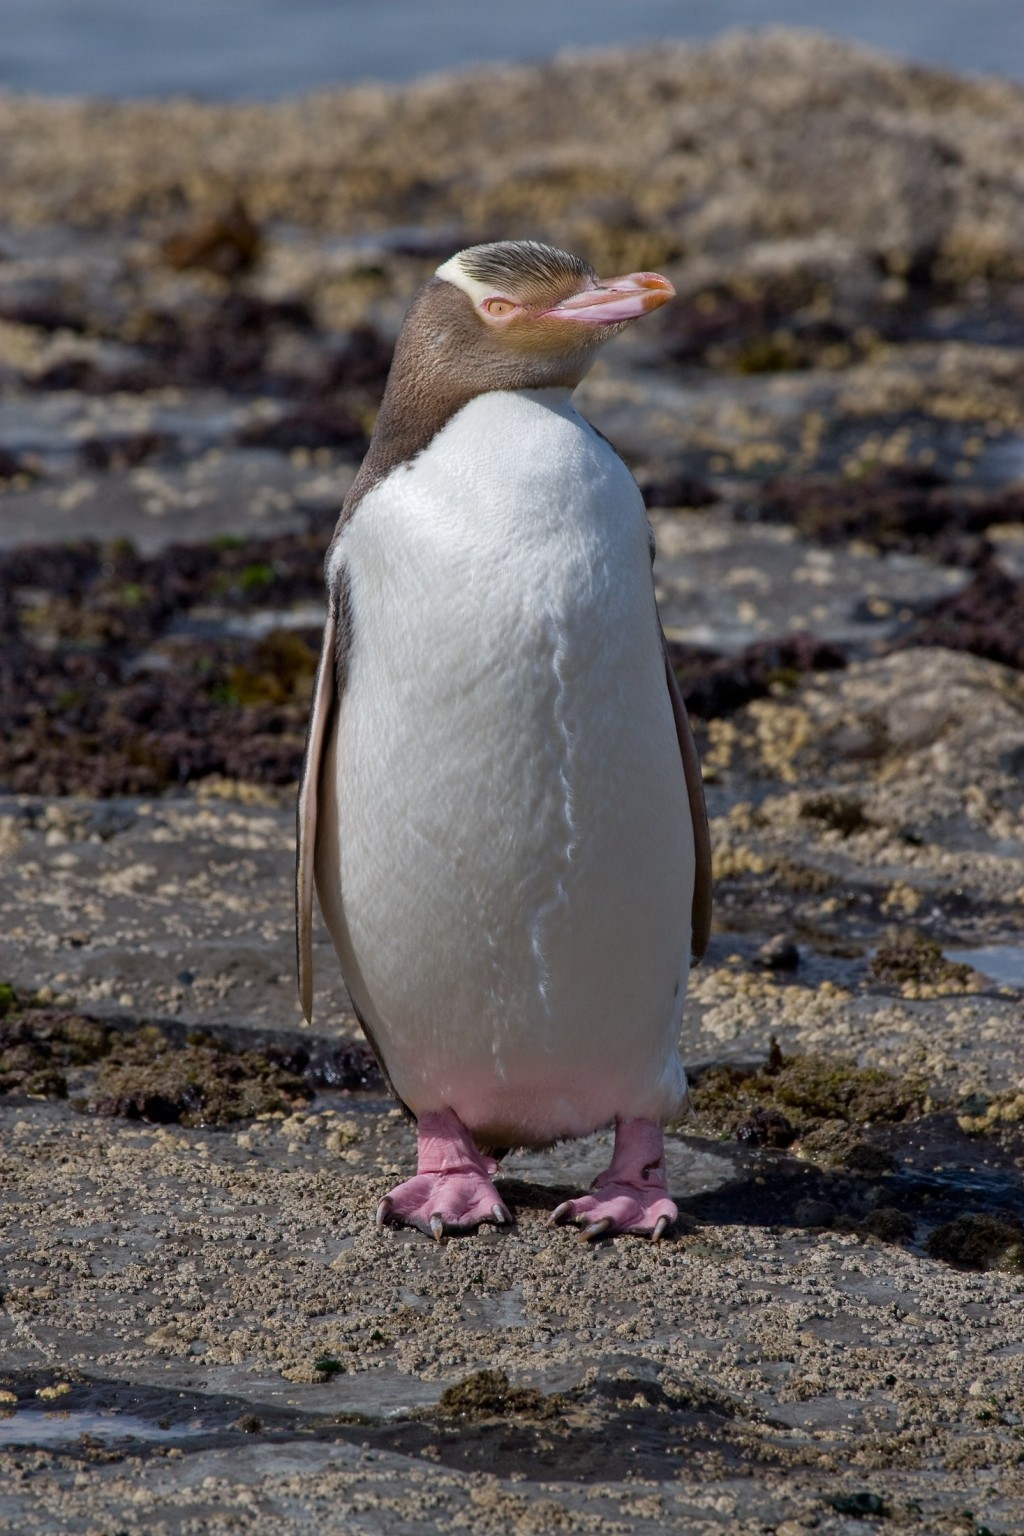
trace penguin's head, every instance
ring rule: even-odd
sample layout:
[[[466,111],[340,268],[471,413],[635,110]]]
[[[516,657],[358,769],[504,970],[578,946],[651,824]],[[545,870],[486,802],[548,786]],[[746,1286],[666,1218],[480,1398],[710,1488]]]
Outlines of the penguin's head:
[[[674,287],[660,274],[640,272],[602,280],[588,263],[573,255],[533,241],[506,241],[466,248],[443,263],[418,296],[406,321],[407,338],[432,373],[456,367],[463,389],[475,394],[495,389],[538,388],[554,385],[574,387],[589,367],[599,345],[634,320],[674,297]]]

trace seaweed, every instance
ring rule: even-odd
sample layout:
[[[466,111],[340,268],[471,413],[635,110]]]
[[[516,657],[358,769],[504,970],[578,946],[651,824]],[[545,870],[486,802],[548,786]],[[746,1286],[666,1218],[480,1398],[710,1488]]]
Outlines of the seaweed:
[[[534,1389],[512,1387],[505,1372],[485,1368],[446,1388],[440,1397],[436,1411],[440,1417],[472,1422],[494,1418],[526,1417],[534,1420],[556,1418],[565,1405],[565,1400],[557,1396],[548,1396]]]

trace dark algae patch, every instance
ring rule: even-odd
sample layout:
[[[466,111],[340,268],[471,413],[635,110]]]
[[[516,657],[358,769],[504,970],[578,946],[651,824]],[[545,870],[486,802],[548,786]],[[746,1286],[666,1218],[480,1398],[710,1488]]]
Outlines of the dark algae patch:
[[[845,838],[868,829],[872,824],[865,814],[862,801],[854,795],[835,793],[821,793],[810,797],[803,802],[800,809],[801,819],[838,832]]]
[[[381,1075],[369,1047],[361,1042],[315,1045],[285,1038],[256,1046],[241,1046],[206,1033],[188,1035],[153,1024],[117,1025],[70,1012],[24,1005],[8,987],[9,1007],[0,1018],[0,1095],[68,1099],[78,1112],[163,1124],[213,1128],[307,1103],[317,1088],[348,1092],[380,1091]]]
[[[76,1014],[42,1009],[26,1010],[20,1005],[12,989],[4,986],[6,1006],[0,1019],[0,1094],[19,1094],[43,1098],[66,1098],[68,1091],[68,1070],[94,1065],[111,1047],[111,1033],[103,1023]]]
[[[319,633],[279,629],[251,639],[224,633],[231,614],[322,599],[324,535],[312,533],[284,538],[173,547],[146,559],[125,544],[17,548],[0,554],[0,785],[14,792],[105,795],[155,792],[214,774],[271,785],[295,782],[301,763],[309,696],[318,653]]]
[[[729,715],[755,699],[777,692],[791,692],[805,673],[845,668],[847,659],[842,647],[807,634],[794,634],[752,642],[735,657],[724,657],[713,651],[668,640],[669,657],[689,712],[704,719]]]
[[[999,524],[1017,525],[1024,519],[1024,491],[1017,485],[994,490],[953,485],[947,478],[926,466],[896,465],[842,478],[820,476],[780,477],[766,482],[746,506],[747,515],[758,520],[792,525],[802,535],[827,545],[842,544],[855,537],[883,550],[923,554],[945,563],[974,566],[986,558],[985,530]]]
[[[296,667],[296,636],[278,648],[274,640],[205,642],[173,640],[149,656],[147,669],[133,670],[130,654],[73,650],[47,653],[11,645],[1,663],[0,708],[4,730],[0,741],[0,786],[17,793],[103,796],[154,793],[215,774],[270,786],[294,783],[302,763],[309,681],[315,669],[315,651],[307,642]]]
[[[310,1095],[303,1080],[256,1050],[233,1051],[211,1037],[192,1038],[183,1048],[174,1048],[157,1029],[143,1028],[133,1037],[119,1041],[103,1061],[91,1086],[74,1106],[86,1112],[162,1124],[179,1123],[187,1127],[224,1125],[263,1114],[286,1110],[306,1101]]]
[[[984,564],[967,587],[954,596],[942,599],[920,613],[898,643],[903,647],[915,645],[939,646],[968,652],[1019,670],[1024,669],[1024,579],[1012,576],[991,561]]]
[[[233,619],[323,600],[323,557],[328,530],[312,528],[307,533],[263,539],[217,539],[205,545],[174,545],[144,558],[125,542],[105,546],[93,541],[0,550],[0,788],[19,793],[104,796],[161,792],[213,775],[271,786],[292,784],[300,773],[309,700],[319,647],[319,631],[276,627],[254,638],[228,632]],[[806,634],[756,641],[735,658],[670,642],[670,655],[689,709],[703,719],[728,715],[756,698],[795,688],[804,673],[845,667],[844,650]]]
[[[748,1153],[736,1183],[721,1191],[686,1201],[687,1213],[698,1221],[778,1224],[809,1228],[834,1228],[893,1245],[921,1243],[928,1256],[961,1269],[1024,1270],[1024,1191],[1020,1179],[1022,1145],[1016,1101],[962,1099],[956,1110],[935,1101],[924,1081],[812,1055],[785,1056],[773,1041],[768,1061],[759,1067],[716,1066],[694,1074],[692,1096],[699,1132],[737,1141]]]
[[[534,1419],[548,1419],[554,1417],[565,1404],[565,1400],[556,1396],[546,1396],[533,1388],[511,1387],[507,1373],[495,1370],[482,1370],[446,1388],[439,1399],[437,1412],[442,1417],[471,1422],[493,1418],[526,1417]]]

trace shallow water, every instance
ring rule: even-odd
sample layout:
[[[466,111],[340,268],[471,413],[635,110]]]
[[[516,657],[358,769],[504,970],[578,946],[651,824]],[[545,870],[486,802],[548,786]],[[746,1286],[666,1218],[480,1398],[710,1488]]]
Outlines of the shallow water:
[[[972,949],[948,951],[948,958],[954,962],[968,965],[983,975],[1002,985],[1024,987],[1024,944],[998,944]]]
[[[29,1409],[0,1416],[0,1446],[24,1445],[49,1447],[70,1444],[85,1435],[94,1440],[117,1441],[128,1439],[150,1441],[173,1441],[185,1436],[202,1433],[205,1427],[200,1423],[178,1423],[164,1427],[135,1415],[81,1408],[64,1411]]]
[[[645,42],[664,37],[703,42],[731,28],[776,25],[813,27],[912,59],[956,69],[1024,77],[1024,9],[1017,0],[932,0],[926,5],[892,5],[889,0],[862,0],[856,8],[825,0],[695,0],[632,0],[628,7],[610,0],[592,0],[585,6],[523,0],[508,14],[464,0],[424,5],[421,0],[203,0],[181,0],[175,7],[142,0],[5,0],[0,86],[45,94],[99,94],[119,97],[185,95],[206,99],[274,98],[369,78],[400,82],[420,73],[499,61],[537,59],[562,49]]]

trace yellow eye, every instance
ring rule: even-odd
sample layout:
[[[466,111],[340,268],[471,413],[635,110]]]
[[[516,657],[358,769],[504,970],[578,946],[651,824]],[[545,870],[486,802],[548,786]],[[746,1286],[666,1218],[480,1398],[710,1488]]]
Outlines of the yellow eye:
[[[484,301],[482,307],[489,316],[496,317],[502,317],[511,313],[518,307],[514,302],[501,298],[491,298]]]

